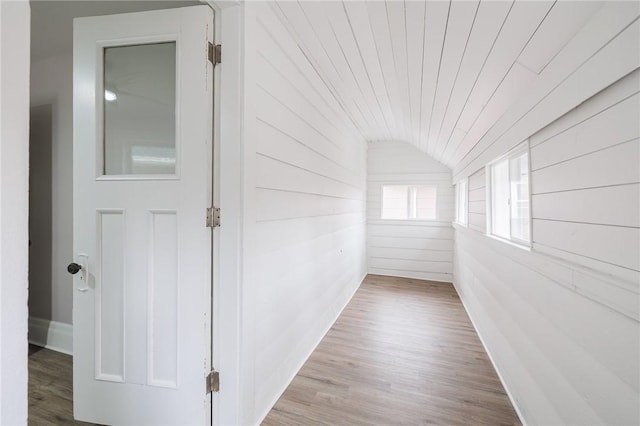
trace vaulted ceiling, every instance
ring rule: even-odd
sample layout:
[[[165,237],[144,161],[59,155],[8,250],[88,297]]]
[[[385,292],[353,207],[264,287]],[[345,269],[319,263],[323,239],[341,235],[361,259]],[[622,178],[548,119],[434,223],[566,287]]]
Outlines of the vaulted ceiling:
[[[604,1],[499,0],[495,1],[462,0],[308,1],[278,1],[272,5],[315,69],[339,102],[345,114],[367,141],[392,140],[409,142],[452,168],[468,159],[482,138],[508,109],[529,89],[536,78],[572,38],[603,5]],[[145,10],[198,4],[198,1],[32,1],[32,60],[70,52],[73,17]]]
[[[341,105],[346,115],[367,141],[396,140],[409,142],[451,168],[465,159],[482,137],[604,3],[600,1],[387,1],[367,1],[277,2],[274,7],[315,69]]]

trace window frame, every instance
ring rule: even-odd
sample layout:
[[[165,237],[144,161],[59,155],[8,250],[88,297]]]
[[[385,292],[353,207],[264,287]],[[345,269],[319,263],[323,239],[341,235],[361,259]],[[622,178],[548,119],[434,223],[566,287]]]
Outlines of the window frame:
[[[525,249],[530,250],[532,246],[533,234],[531,207],[532,206],[531,181],[531,160],[530,141],[527,139],[506,153],[490,162],[485,167],[486,191],[486,214],[486,235],[497,240]],[[495,234],[493,228],[494,211],[493,174],[493,169],[497,164],[507,160],[508,170],[510,170],[510,161],[521,156],[526,153],[527,173],[527,204],[528,214],[527,223],[529,239],[528,241],[513,237],[511,224],[512,218],[511,208],[509,208],[509,218],[508,222],[509,230],[509,237]],[[508,182],[510,187],[512,182],[510,176]],[[511,206],[511,198],[509,198],[509,206]]]
[[[405,183],[401,182],[399,183],[384,183],[380,185],[380,220],[387,221],[438,221],[438,185],[435,183]],[[407,218],[387,218],[383,217],[384,207],[384,187],[407,187],[407,203],[406,208]],[[426,187],[433,188],[435,192],[434,207],[435,214],[433,218],[422,218],[410,217],[410,212],[415,209],[415,205],[412,204],[412,198],[410,194],[413,192],[415,193],[416,188],[421,188]]]
[[[460,180],[455,184],[455,223],[464,227],[468,227],[468,202],[469,195],[468,182],[468,177]],[[460,206],[461,185],[464,185],[464,221],[460,220],[461,219],[459,215],[460,211]]]

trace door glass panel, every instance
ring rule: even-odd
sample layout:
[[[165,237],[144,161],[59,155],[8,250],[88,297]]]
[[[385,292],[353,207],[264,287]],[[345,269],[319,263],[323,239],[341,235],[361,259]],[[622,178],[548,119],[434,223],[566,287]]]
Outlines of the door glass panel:
[[[110,47],[104,49],[104,175],[158,175],[175,174],[176,168],[175,112],[176,108],[176,42],[166,42],[150,44]]]

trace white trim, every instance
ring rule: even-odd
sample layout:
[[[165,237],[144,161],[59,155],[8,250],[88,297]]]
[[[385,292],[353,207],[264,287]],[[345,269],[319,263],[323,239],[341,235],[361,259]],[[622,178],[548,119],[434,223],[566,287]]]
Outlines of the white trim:
[[[503,242],[507,242],[512,245],[530,249],[532,245],[533,236],[532,221],[532,206],[531,183],[531,158],[530,140],[528,138],[510,150],[486,164],[485,174],[486,180],[486,216],[487,220],[486,235]],[[507,161],[508,170],[510,175],[510,168],[511,160],[524,154],[527,154],[527,168],[528,212],[528,222],[529,241],[521,240],[512,236],[511,224],[512,216],[511,205],[509,209],[509,236],[508,238],[497,235],[493,232],[493,168],[498,162]],[[509,185],[511,185],[511,178],[509,175]]]
[[[455,215],[453,223],[464,227],[468,227],[469,215],[469,179],[470,178],[466,177],[461,179],[454,184],[454,199]],[[464,217],[462,218],[459,217],[460,209],[460,186],[464,183],[464,190],[465,194],[464,203]]]
[[[482,344],[487,355],[503,387],[519,419],[523,426],[527,426],[524,416],[516,402],[516,400],[507,385],[497,365],[492,356],[490,351],[478,329],[470,312],[454,280],[453,284],[454,288],[460,299],[470,321],[479,339]]]
[[[404,278],[415,280],[437,282],[442,283],[451,284],[453,280],[453,273],[448,273],[418,272],[394,270],[390,271],[383,268],[368,268],[368,275],[373,275]],[[448,278],[443,278],[442,276],[446,276]]]
[[[483,166],[485,173],[485,214],[486,212],[485,221],[485,226],[484,235],[489,235],[492,223],[492,215],[493,215],[491,203],[491,168],[489,164],[485,164],[487,165]]]
[[[70,355],[73,355],[73,326],[69,324],[60,322],[47,320],[35,317],[29,317],[28,325],[29,333],[29,343],[55,351]]]
[[[523,153],[530,153],[529,138],[527,138],[506,152],[487,163],[487,166],[491,166],[497,163],[506,159],[511,159],[516,157]]]
[[[368,219],[367,222],[369,224],[386,225],[393,226],[415,226],[438,227],[447,227],[451,224],[451,220],[442,220],[434,219],[435,220],[416,219]]]
[[[236,0],[199,0],[214,9],[214,42],[223,45],[223,61],[214,68],[213,163],[213,204],[223,210],[223,226],[213,229],[212,325],[212,367],[220,372],[222,385],[220,392],[212,394],[212,425],[241,424],[241,333],[242,300],[241,295],[243,284],[242,268],[243,210],[243,167],[244,137],[243,114],[244,85],[244,4]]]
[[[516,239],[511,240],[493,234],[487,233],[486,236],[490,238],[523,250],[527,251],[531,251],[532,249],[532,245],[523,243]]]
[[[337,313],[335,317],[326,329],[324,333],[322,333],[318,340],[313,346],[305,358],[298,364],[296,369],[281,391],[276,394],[271,403],[267,407],[267,408],[259,417],[260,421],[256,424],[261,424],[275,405],[282,395],[287,389],[291,383],[316,349],[341,315],[344,310],[349,304],[357,291],[368,274],[366,272],[360,281],[360,283],[354,289],[344,305]]]
[[[25,1],[0,1],[0,115],[0,354],[0,424],[26,424],[28,411],[27,324],[28,310],[27,306],[28,290],[28,217],[29,115],[30,37],[30,3]]]

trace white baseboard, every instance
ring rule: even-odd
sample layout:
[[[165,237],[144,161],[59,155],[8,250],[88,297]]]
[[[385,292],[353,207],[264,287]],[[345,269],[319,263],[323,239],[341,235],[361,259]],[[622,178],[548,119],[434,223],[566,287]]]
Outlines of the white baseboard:
[[[69,355],[73,355],[73,326],[65,323],[47,320],[35,317],[29,317],[28,327],[29,329],[29,343]]]
[[[320,335],[315,344],[303,359],[299,362],[295,371],[290,377],[285,386],[280,390],[264,412],[259,417],[260,421],[256,424],[261,424],[280,398],[282,396],[296,376],[331,329],[342,313],[351,301],[365,279],[367,275],[366,272],[362,278],[361,278],[359,283],[350,293],[346,302],[339,310],[329,325],[325,328],[324,332]]]
[[[490,352],[488,347],[479,330],[459,290],[454,279],[454,288],[460,299],[470,321],[497,375],[522,425],[527,426],[528,424],[514,396],[510,390]]]

